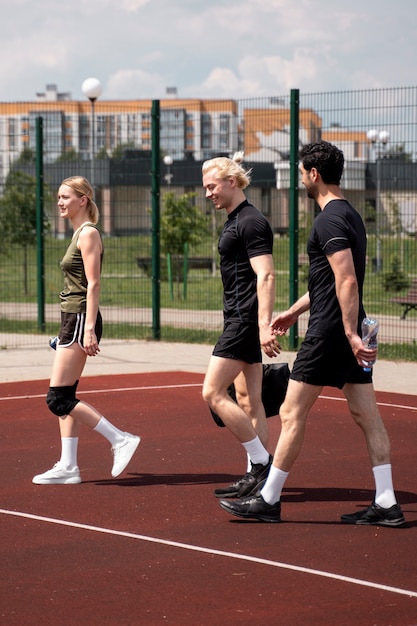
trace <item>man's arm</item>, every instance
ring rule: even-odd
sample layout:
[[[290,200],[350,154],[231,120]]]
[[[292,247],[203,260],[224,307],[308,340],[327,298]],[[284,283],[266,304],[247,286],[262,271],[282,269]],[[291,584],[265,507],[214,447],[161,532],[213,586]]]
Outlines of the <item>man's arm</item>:
[[[279,347],[274,334],[270,326],[273,310],[275,298],[275,272],[272,255],[267,254],[250,258],[251,265],[257,277],[258,316],[258,322],[259,326],[261,347],[268,356],[273,357],[280,353]]]
[[[295,324],[299,316],[310,308],[310,301],[309,292],[307,292],[302,296],[287,310],[276,315],[271,322],[271,327],[275,334],[280,335],[284,335],[291,326]]]
[[[364,347],[362,340],[358,333],[359,291],[351,250],[349,248],[337,252],[327,257],[335,277],[335,283],[336,293],[342,313],[342,317],[345,333],[356,359],[360,365],[363,365],[363,360],[370,361],[375,360],[377,353],[377,349],[368,349]]]

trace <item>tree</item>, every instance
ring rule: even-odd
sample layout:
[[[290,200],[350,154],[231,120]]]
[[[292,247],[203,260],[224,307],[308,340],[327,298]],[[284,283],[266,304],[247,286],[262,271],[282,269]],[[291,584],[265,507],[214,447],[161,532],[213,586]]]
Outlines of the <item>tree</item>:
[[[126,143],[120,144],[113,149],[112,154],[112,158],[115,159],[122,159],[124,158],[124,154],[126,150],[131,150],[135,149],[135,145],[133,142],[130,142]]]
[[[34,149],[30,148],[29,146],[25,146],[17,159],[14,163],[15,164],[22,164],[22,165],[35,163],[36,158],[36,154]]]
[[[383,158],[389,160],[398,160],[408,162],[412,162],[412,154],[405,151],[404,145],[398,144],[387,148],[383,155]]]
[[[75,148],[71,147],[60,154],[60,155],[56,160],[56,162],[64,162],[77,161],[81,158],[75,149]]]
[[[209,234],[209,224],[207,218],[198,207],[194,204],[195,193],[190,193],[177,196],[172,192],[168,192],[163,197],[163,210],[160,222],[161,248],[163,253],[174,255],[175,261],[175,270],[177,281],[180,282],[181,276],[181,260],[184,256],[185,249],[200,244]]]
[[[28,292],[28,247],[36,245],[36,178],[20,171],[11,171],[6,178],[3,196],[0,200],[0,229],[3,241],[2,249],[7,253],[7,244],[16,244],[22,247],[24,252],[24,292],[26,296]],[[51,196],[46,186],[44,192],[44,198],[46,203]],[[49,223],[45,215],[44,220],[45,229],[49,228]]]
[[[100,148],[100,149],[96,154],[95,156],[96,160],[101,160],[108,159],[109,157],[108,153],[105,147],[104,146]]]
[[[187,243],[189,247],[199,245],[209,233],[208,228],[208,222],[206,217],[194,203],[195,193],[188,193],[177,196],[172,192],[168,192],[163,197],[163,211],[160,224],[161,228],[161,244],[163,252],[183,255],[184,251],[184,245]]]

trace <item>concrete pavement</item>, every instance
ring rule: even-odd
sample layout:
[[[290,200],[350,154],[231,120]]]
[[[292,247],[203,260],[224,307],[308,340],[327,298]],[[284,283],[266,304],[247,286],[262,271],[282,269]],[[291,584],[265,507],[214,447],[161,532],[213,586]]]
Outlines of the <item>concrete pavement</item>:
[[[101,344],[101,351],[98,357],[88,358],[84,375],[89,376],[168,371],[182,371],[204,373],[213,347],[206,345],[134,340],[129,341],[103,340]],[[54,356],[54,352],[46,343],[45,346],[10,348],[6,347],[0,351],[0,383],[30,380],[49,380]],[[378,361],[374,369],[374,383],[376,391],[383,391],[417,395],[417,363],[384,361]],[[265,357],[265,362],[288,362],[291,368],[296,353],[283,352],[278,358],[272,360]],[[8,344],[1,342],[2,347]]]
[[[168,308],[161,308],[160,314],[161,326],[167,325],[179,328],[203,328],[221,331],[223,324],[223,310],[199,310]],[[397,315],[378,315],[380,326],[378,336],[380,343],[411,343],[417,340],[417,317],[411,314],[403,321],[400,317],[400,308]],[[151,326],[152,322],[152,309],[144,307],[131,308],[112,306],[101,306],[100,309],[103,316],[104,323],[131,324],[139,324]],[[37,320],[38,311],[36,303],[10,303],[0,302],[0,317],[7,319],[24,320]],[[59,328],[60,320],[60,311],[59,304],[45,304],[45,321],[55,323]],[[298,328],[300,336],[304,335],[307,328],[309,313],[305,312],[298,320]],[[12,345],[6,336],[0,333],[0,340],[4,336],[6,345]],[[39,336],[35,343],[39,343]]]

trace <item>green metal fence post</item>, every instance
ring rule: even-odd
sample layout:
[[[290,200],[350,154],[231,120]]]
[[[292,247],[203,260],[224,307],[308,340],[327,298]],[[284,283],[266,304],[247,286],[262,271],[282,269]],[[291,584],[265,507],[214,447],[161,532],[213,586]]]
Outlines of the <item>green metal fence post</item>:
[[[184,252],[183,259],[183,299],[186,300],[187,298],[187,291],[188,269],[188,242],[185,242],[183,252]]]
[[[166,257],[167,263],[167,275],[169,287],[170,296],[171,302],[173,299],[173,286],[172,267],[172,263],[171,254],[167,253]]]
[[[152,124],[152,151],[151,174],[152,214],[152,331],[153,339],[159,340],[161,336],[160,315],[160,100],[152,100],[152,107],[151,116]]]
[[[38,327],[40,331],[45,331],[45,272],[44,249],[44,191],[43,168],[43,120],[41,116],[36,119],[36,238],[37,260],[37,293],[38,315]]]
[[[290,305],[294,303],[298,298],[298,237],[299,233],[298,216],[298,164],[299,142],[299,89],[292,89],[290,99],[290,178],[289,201],[289,231],[290,235],[289,246],[290,257],[289,262],[290,267],[289,286]],[[297,349],[298,345],[298,322],[290,328],[289,339],[289,347],[293,350]]]

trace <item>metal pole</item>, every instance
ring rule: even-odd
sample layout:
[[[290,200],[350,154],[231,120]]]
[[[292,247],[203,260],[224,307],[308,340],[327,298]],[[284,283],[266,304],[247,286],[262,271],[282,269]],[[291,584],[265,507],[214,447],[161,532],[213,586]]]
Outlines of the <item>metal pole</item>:
[[[298,219],[298,177],[299,129],[299,89],[291,89],[290,116],[290,178],[289,201],[289,232],[290,236],[289,245],[289,263],[290,267],[289,284],[290,306],[298,299],[298,236],[299,232]],[[293,350],[298,347],[298,324],[296,323],[290,328],[289,339],[289,347]]]
[[[43,172],[43,120],[41,116],[36,119],[36,215],[37,269],[37,292],[38,314],[38,327],[40,331],[45,331],[45,274],[44,251],[44,196],[43,191],[44,187]]]
[[[381,272],[382,268],[381,255],[381,247],[380,224],[381,203],[380,198],[381,186],[380,179],[381,175],[380,164],[380,153],[379,149],[377,154],[376,169],[377,182],[376,191],[376,232],[376,271],[377,273]]]
[[[160,314],[160,100],[153,100],[151,114],[152,140],[151,179],[152,209],[152,331],[153,339],[159,340],[161,337]]]
[[[90,182],[94,190],[95,184],[95,110],[94,106],[96,98],[90,98],[91,106],[91,169]]]

